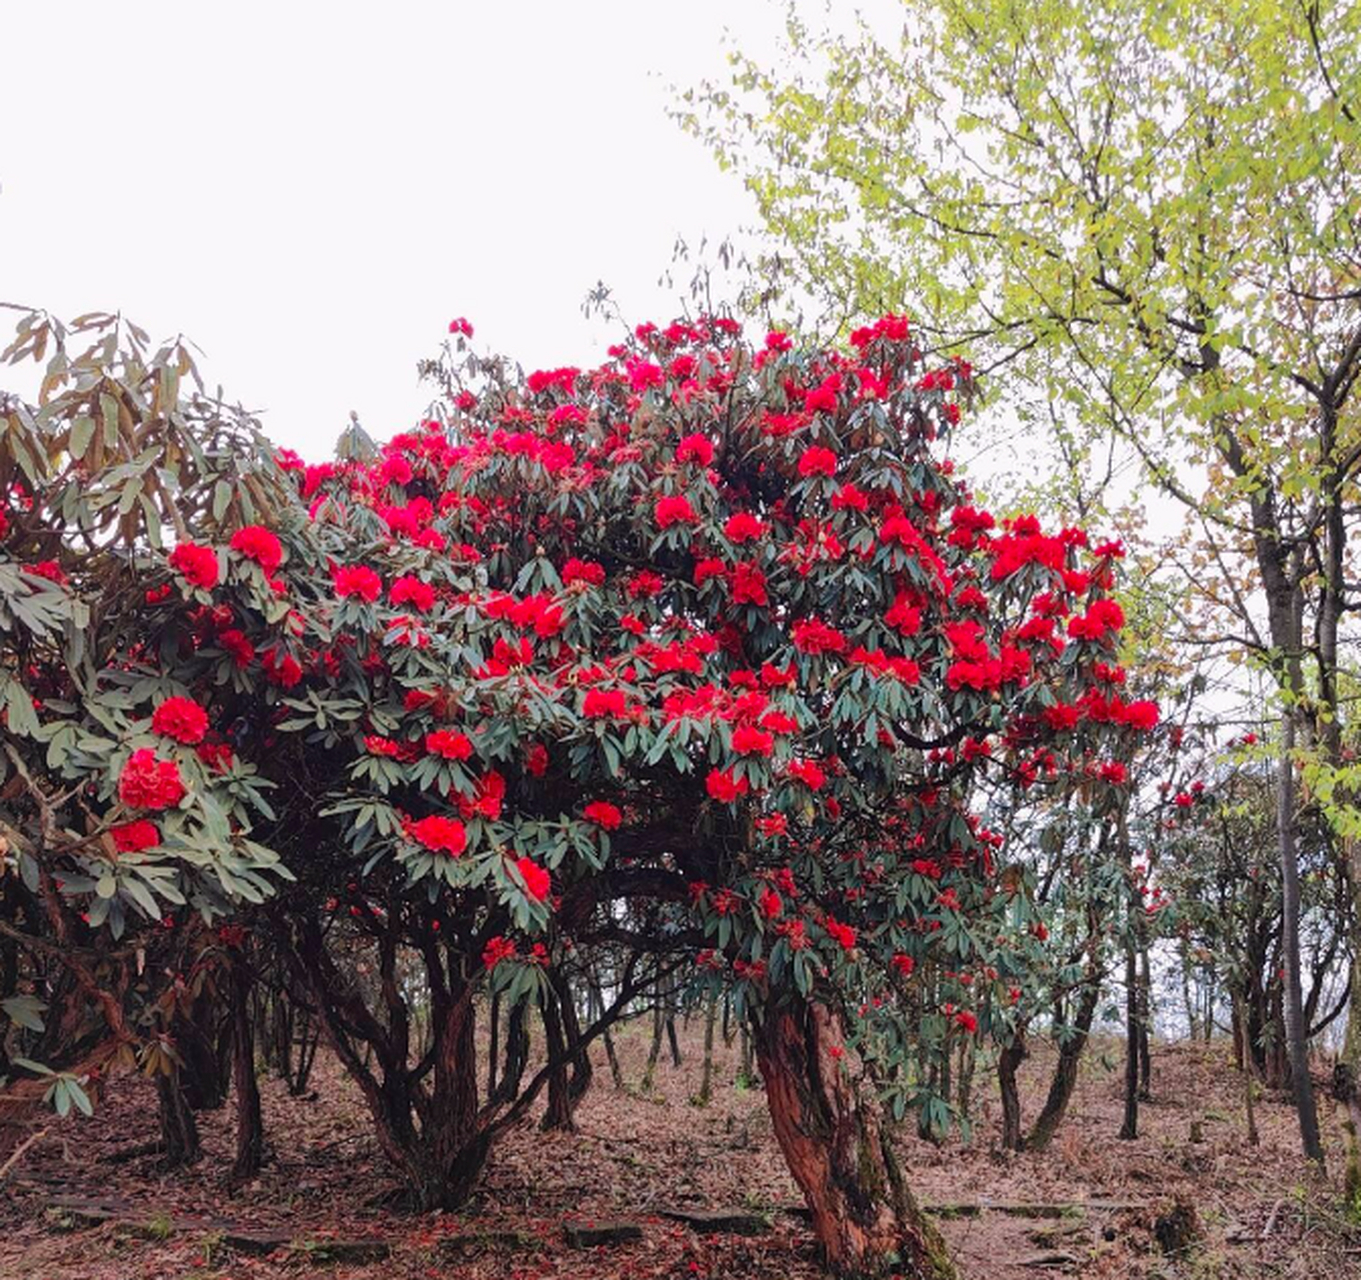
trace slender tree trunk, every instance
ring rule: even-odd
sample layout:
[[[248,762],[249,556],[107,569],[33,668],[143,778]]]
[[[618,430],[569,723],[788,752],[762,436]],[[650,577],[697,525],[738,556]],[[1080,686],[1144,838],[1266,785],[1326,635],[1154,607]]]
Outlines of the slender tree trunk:
[[[663,1034],[664,1014],[662,1006],[662,994],[659,989],[653,994],[656,1001],[653,1012],[652,1037],[641,1086],[642,1092],[649,1093],[653,1090],[656,1070],[660,1054]]]
[[[548,1100],[541,1127],[545,1130],[574,1131],[573,1107],[569,1087],[569,1074],[570,1054],[563,1029],[559,1003],[552,995],[546,994],[542,1006],[542,1016],[546,1040],[550,1073],[548,1080]]]
[[[755,1070],[753,1047],[753,1039],[744,1019],[744,1025],[739,1029],[740,1043],[740,1060],[739,1077],[744,1087],[749,1088],[758,1083]]]
[[[705,1021],[701,1086],[695,1101],[699,1107],[708,1107],[712,1097],[712,1082],[714,1062],[714,1050],[715,1030],[717,1019],[717,997],[715,992],[711,992],[707,1003]]]
[[[1136,943],[1131,935],[1126,941],[1126,964],[1125,969],[1127,993],[1126,1008],[1126,1054],[1123,1122],[1118,1137],[1124,1141],[1137,1138],[1139,1094],[1139,987]]]
[[[920,1280],[951,1280],[955,1273],[940,1235],[922,1213],[905,1184],[892,1149],[883,1137],[877,1103],[862,1102],[833,1049],[843,1040],[833,1015],[825,1007],[796,998],[790,1003],[765,1009],[756,1033],[756,1049],[776,1137],[789,1168],[804,1195],[827,1266],[836,1276],[857,1278],[895,1275]]]
[[[1334,1071],[1333,1094],[1346,1108],[1344,1127],[1346,1138],[1345,1192],[1347,1203],[1361,1206],[1361,938],[1356,938],[1353,945],[1349,1010],[1343,1049]],[[1349,887],[1352,901],[1353,931],[1361,931],[1361,852],[1361,841],[1350,837],[1347,841]]]
[[[511,1008],[507,1021],[505,1037],[504,1064],[492,1102],[498,1105],[506,1105],[518,1094],[528,1060],[530,1047],[527,1000],[521,999]]]
[[[1005,1150],[1021,1151],[1024,1143],[1021,1119],[1021,1108],[1017,1078],[1019,1067],[1028,1054],[1023,1031],[1018,1028],[1013,1040],[1003,1048],[999,1056],[997,1069],[1002,1109],[1002,1145]]]
[[[1058,1057],[1045,1103],[1024,1143],[1025,1150],[1041,1151],[1047,1148],[1062,1122],[1076,1086],[1079,1065],[1088,1039],[1100,996],[1100,976],[1090,971],[1080,993],[1077,1013],[1069,1033],[1060,1040]]]
[[[1278,775],[1278,837],[1282,876],[1282,944],[1286,974],[1284,997],[1286,1037],[1291,1069],[1291,1085],[1298,1114],[1303,1149],[1306,1157],[1322,1166],[1324,1162],[1312,1082],[1309,1070],[1308,1047],[1304,1021],[1299,932],[1301,894],[1298,861],[1298,821],[1295,809],[1294,767],[1295,724],[1293,708],[1286,707],[1282,716],[1282,736]]]
[[[260,1170],[264,1154],[264,1139],[260,1097],[256,1075],[254,1038],[250,1009],[251,979],[244,955],[238,950],[233,950],[230,962],[231,1011],[233,1030],[233,1085],[236,1102],[236,1151],[231,1177],[234,1182],[248,1181]]]
[[[156,1080],[164,1163],[167,1168],[175,1168],[197,1161],[201,1156],[200,1138],[194,1114],[176,1074],[158,1074]]]
[[[1248,1144],[1255,1147],[1260,1143],[1255,1117],[1253,1058],[1244,1040],[1247,1034],[1247,1023],[1241,1008],[1243,1001],[1239,989],[1235,985],[1233,989],[1234,1019],[1238,1040],[1237,1047],[1243,1079]]]
[[[500,1045],[499,1041],[501,1017],[500,994],[498,989],[493,995],[490,1003],[487,1096],[489,1100],[495,1097],[497,1077],[500,1055]]]
[[[1148,1102],[1152,1100],[1151,1083],[1151,1030],[1152,1024],[1151,967],[1148,946],[1145,940],[1141,946],[1140,969],[1138,1049],[1139,1047],[1139,1101]]]

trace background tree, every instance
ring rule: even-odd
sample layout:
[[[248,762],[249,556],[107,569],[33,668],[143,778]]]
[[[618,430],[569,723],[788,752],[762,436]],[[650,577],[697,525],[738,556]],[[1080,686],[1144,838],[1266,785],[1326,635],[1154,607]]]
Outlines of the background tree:
[[[739,56],[731,83],[688,96],[682,119],[743,174],[796,279],[843,317],[866,305],[913,306],[937,350],[966,343],[983,371],[1051,431],[1060,453],[1098,486],[1121,469],[1099,442],[1114,439],[1166,496],[1183,504],[1212,566],[1191,582],[1224,618],[1216,641],[1246,647],[1274,676],[1279,692],[1277,834],[1284,898],[1285,1013],[1304,1150],[1322,1159],[1307,1061],[1299,957],[1299,811],[1294,762],[1307,749],[1336,765],[1344,709],[1338,704],[1339,629],[1354,600],[1348,550],[1360,449],[1353,389],[1361,366],[1360,205],[1355,190],[1361,74],[1354,57],[1361,17],[1355,4],[1149,4],[1143,0],[1022,7],[985,0],[921,0],[904,4],[902,41],[882,41],[865,26],[845,38],[815,36],[797,17],[790,24],[792,66],[770,70]]]

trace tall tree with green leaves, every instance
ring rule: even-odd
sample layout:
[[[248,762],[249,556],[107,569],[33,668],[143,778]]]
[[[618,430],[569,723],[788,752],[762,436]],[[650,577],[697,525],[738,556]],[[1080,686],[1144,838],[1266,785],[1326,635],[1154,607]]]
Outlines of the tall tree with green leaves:
[[[1052,423],[1064,456],[1079,472],[1110,441],[1141,463],[1147,479],[1183,506],[1211,566],[1197,586],[1222,623],[1214,639],[1246,650],[1274,675],[1279,695],[1277,833],[1286,901],[1287,1025],[1303,1145],[1312,1160],[1323,1156],[1308,1069],[1298,956],[1299,763],[1337,769],[1343,722],[1337,691],[1344,617],[1360,603],[1346,545],[1355,521],[1361,428],[1354,393],[1361,366],[1361,210],[1356,171],[1361,152],[1361,7],[1353,3],[1151,0],[904,0],[901,38],[886,42],[865,22],[848,34],[817,34],[791,9],[788,58],[775,69],[738,55],[730,81],[685,94],[680,119],[744,177],[797,285],[825,299],[833,316],[883,306],[911,309],[927,342],[944,351],[966,346],[1008,404],[1027,402]],[[1333,811],[1348,810],[1348,787],[1333,787]],[[1339,857],[1338,876],[1361,872]]]

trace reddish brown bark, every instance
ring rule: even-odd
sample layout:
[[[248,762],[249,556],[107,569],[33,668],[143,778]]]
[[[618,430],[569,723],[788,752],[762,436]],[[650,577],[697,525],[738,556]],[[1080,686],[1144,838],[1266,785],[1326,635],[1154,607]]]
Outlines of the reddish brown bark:
[[[839,1277],[900,1276],[914,1280],[948,1280],[955,1274],[941,1237],[923,1215],[903,1180],[895,1157],[882,1132],[877,1104],[862,1101],[840,1058],[831,1051],[843,1041],[834,1014],[824,1006],[801,1000],[766,1009],[754,1040],[777,1141],[792,1174],[804,1195],[827,1266]]]

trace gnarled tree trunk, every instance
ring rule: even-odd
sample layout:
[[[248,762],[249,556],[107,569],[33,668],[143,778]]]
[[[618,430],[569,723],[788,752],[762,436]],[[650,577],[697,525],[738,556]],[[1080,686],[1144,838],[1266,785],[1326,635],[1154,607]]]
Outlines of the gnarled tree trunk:
[[[877,1103],[863,1101],[833,1050],[842,1040],[835,1015],[823,1005],[797,998],[764,1009],[754,1039],[776,1137],[791,1173],[803,1192],[828,1267],[839,1277],[903,1276],[918,1280],[949,1280],[955,1273],[940,1235],[925,1218],[905,1184],[892,1151],[883,1134]]]

